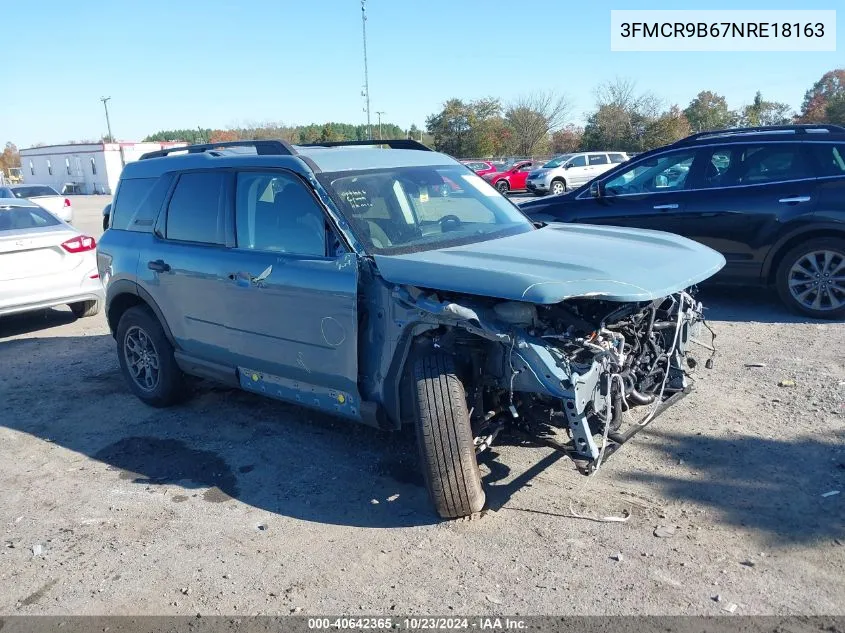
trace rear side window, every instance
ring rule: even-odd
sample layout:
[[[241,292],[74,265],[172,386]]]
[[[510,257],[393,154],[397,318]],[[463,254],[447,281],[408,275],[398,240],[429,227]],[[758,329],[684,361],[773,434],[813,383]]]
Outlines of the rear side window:
[[[815,143],[808,145],[815,156],[819,171],[818,176],[845,176],[845,143],[838,144],[828,143]]]
[[[159,179],[155,178],[144,178],[140,179],[121,179],[111,211],[111,228],[120,230],[151,231],[152,223],[163,201],[166,190],[154,198],[150,195]]]
[[[224,244],[224,230],[223,211],[221,203],[221,193],[225,176],[219,172],[182,173],[177,183],[168,207],[166,225],[166,239],[213,244]]]
[[[611,163],[617,164],[622,163],[626,161],[625,155],[618,153],[612,153],[608,154]]]
[[[40,208],[18,207],[13,207],[9,209],[4,209],[0,208],[0,232],[24,229],[29,229],[55,225],[59,224],[58,219],[48,212]]]
[[[708,151],[705,162],[702,184],[702,188],[728,187],[789,181],[812,177],[803,151],[803,145],[796,143],[790,144],[768,144],[741,146],[735,145]]]
[[[589,156],[589,164],[591,165],[608,164],[609,162],[607,156],[603,154],[593,154]]]

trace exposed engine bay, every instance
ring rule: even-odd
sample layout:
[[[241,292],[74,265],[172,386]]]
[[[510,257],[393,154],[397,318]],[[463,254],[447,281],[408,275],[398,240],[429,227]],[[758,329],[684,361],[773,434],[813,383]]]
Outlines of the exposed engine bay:
[[[440,326],[425,333],[433,346],[452,352],[462,369],[477,451],[487,448],[503,428],[511,427],[539,439],[583,462],[586,470],[593,469],[665,409],[690,391],[690,375],[698,366],[689,349],[704,322],[701,304],[695,300],[693,291],[683,291],[649,302],[616,302],[590,298],[576,298],[545,306],[524,302],[440,296],[414,289],[401,291],[403,301],[421,310],[427,320]],[[712,367],[712,354],[705,364]],[[714,353],[716,348],[702,344]],[[556,439],[559,431],[565,440]]]

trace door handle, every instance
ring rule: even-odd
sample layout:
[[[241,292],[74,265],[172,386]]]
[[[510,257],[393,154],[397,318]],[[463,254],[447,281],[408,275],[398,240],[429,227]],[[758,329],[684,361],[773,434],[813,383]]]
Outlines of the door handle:
[[[171,269],[170,265],[165,262],[161,259],[150,261],[148,263],[148,269],[161,273],[165,272],[169,272]]]
[[[655,205],[653,208],[656,210],[662,210],[677,209],[680,205],[672,203],[674,204],[669,204]]]
[[[811,196],[798,196],[794,197],[783,198],[779,199],[779,203],[802,203],[807,202],[811,200]]]

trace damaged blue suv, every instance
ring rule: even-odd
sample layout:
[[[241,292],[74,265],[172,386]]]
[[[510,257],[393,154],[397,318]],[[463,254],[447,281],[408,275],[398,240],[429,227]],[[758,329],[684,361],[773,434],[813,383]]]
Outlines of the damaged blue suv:
[[[290,145],[280,141],[250,141],[190,146],[149,153],[124,168],[98,254],[98,268],[107,289],[107,315],[123,373],[132,392],[151,406],[167,406],[183,396],[186,375],[206,378],[385,429],[415,424],[422,468],[434,506],[443,518],[463,517],[483,509],[485,499],[476,458],[506,426],[568,453],[586,473],[689,390],[690,348],[703,317],[691,287],[717,272],[726,262],[720,254],[691,240],[655,231],[593,226],[532,223],[506,198],[462,164],[411,140]]]

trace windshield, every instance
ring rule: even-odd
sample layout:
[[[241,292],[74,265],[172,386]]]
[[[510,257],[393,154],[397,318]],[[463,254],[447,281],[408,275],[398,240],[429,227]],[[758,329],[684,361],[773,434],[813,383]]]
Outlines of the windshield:
[[[12,191],[17,198],[29,198],[43,196],[58,196],[59,194],[55,190],[48,186],[43,186],[36,185],[32,186],[21,186],[13,188]]]
[[[564,154],[553,159],[544,164],[542,168],[555,168],[560,166],[568,160],[573,154]]]
[[[356,236],[369,252],[377,254],[399,254],[483,241],[533,230],[533,225],[517,208],[482,179],[461,166],[402,167],[356,172],[323,173],[318,177],[350,224]]]

